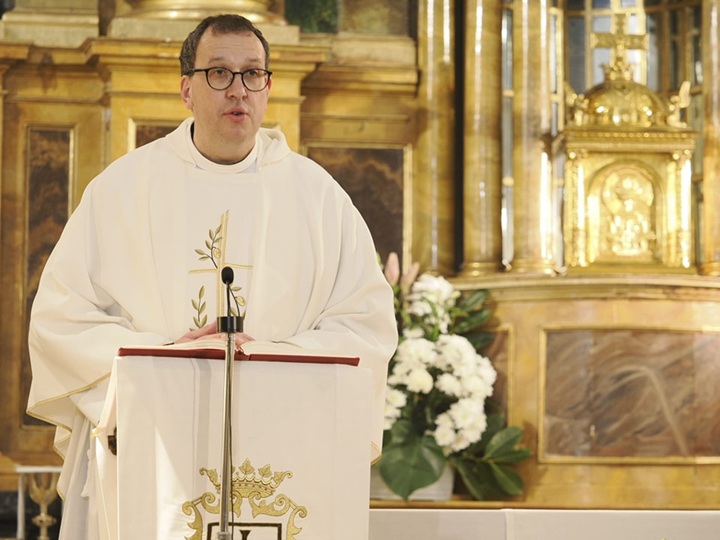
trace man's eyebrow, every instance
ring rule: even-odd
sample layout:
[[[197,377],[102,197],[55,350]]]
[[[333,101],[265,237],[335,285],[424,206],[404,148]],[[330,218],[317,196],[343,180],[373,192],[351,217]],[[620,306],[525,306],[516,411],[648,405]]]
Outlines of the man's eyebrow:
[[[216,62],[225,63],[229,63],[230,59],[224,56],[215,56],[217,57],[212,57],[207,61],[210,63]],[[242,63],[245,64],[251,64],[255,63],[262,64],[264,63],[263,59],[259,57],[246,58]]]

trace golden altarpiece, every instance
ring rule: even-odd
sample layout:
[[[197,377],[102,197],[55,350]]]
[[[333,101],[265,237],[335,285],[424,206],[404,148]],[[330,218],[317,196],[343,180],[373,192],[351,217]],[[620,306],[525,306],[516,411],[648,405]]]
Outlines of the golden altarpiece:
[[[421,0],[402,2],[342,0],[346,11],[371,22],[400,5],[416,8],[416,31],[357,32],[357,21],[346,21],[339,32],[306,34],[285,20],[283,0],[18,0],[0,21],[0,145],[2,149],[0,231],[0,490],[15,489],[15,464],[58,464],[51,448],[52,430],[23,416],[30,375],[26,349],[27,317],[43,263],[86,184],[114,158],[167,132],[188,115],[179,98],[178,52],[182,39],[205,13],[233,10],[254,18],[270,41],[273,85],[265,123],[283,128],[291,146],[323,164],[351,194],[370,224],[381,255],[400,250],[405,265],[417,259],[425,270],[450,276],[461,289],[488,288],[496,321],[496,339],[488,352],[500,375],[494,391],[511,424],[522,426],[534,457],[519,468],[527,487],[524,495],[508,502],[479,503],[460,498],[447,504],[460,507],[503,506],[578,508],[720,508],[720,279],[720,176],[720,64],[717,41],[720,0],[703,1],[704,134],[703,216],[693,210],[688,165],[696,135],[678,122],[684,94],[665,101],[625,80],[621,63],[613,65],[607,85],[575,97],[563,130],[552,146],[552,107],[561,96],[549,90],[551,47],[547,22],[560,11],[552,0],[465,0],[465,13],[457,14],[452,0]],[[511,113],[513,178],[512,261],[503,261],[503,109]],[[615,84],[634,88],[633,100],[618,102],[618,119],[603,110]],[[552,231],[553,189],[563,185],[564,235]],[[501,68],[509,35],[512,39],[512,88],[505,88]],[[553,178],[553,152],[568,156],[563,181]],[[503,12],[512,9],[513,28],[505,28]],[[564,238],[564,260],[554,248]],[[503,100],[510,90],[513,98],[508,108]],[[460,24],[464,42],[455,45]]]
[[[619,272],[695,272],[693,243],[691,158],[696,136],[680,119],[681,108],[688,106],[687,85],[683,85],[682,93],[665,102],[649,89],[632,80],[633,68],[626,63],[622,48],[605,68],[606,80],[580,96],[568,91],[570,121],[559,138],[556,150],[565,152],[567,158],[564,175],[564,256],[568,271]]]

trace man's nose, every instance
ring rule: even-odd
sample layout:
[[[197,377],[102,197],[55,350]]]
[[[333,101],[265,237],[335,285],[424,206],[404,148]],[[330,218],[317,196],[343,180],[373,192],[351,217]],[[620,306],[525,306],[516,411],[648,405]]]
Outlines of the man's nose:
[[[247,94],[247,90],[244,85],[242,81],[242,77],[240,74],[236,74],[231,84],[227,90],[229,96],[234,97],[242,97]]]

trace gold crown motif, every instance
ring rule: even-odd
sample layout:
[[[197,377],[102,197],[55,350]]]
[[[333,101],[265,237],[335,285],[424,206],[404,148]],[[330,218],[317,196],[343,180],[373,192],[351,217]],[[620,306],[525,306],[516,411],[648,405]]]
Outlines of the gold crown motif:
[[[231,483],[231,511],[234,516],[240,517],[244,500],[248,504],[253,518],[264,516],[271,519],[284,517],[285,521],[283,526],[286,540],[296,540],[302,529],[295,520],[307,517],[308,512],[306,507],[297,504],[285,494],[275,492],[282,482],[293,475],[290,471],[272,471],[270,464],[256,469],[247,458],[240,467],[233,467]],[[207,491],[195,499],[185,502],[182,506],[183,512],[191,518],[187,526],[193,533],[184,540],[202,540],[204,525],[203,514],[220,514],[221,481],[217,470],[203,467],[199,471],[199,475],[206,475],[214,487],[214,491]]]
[[[241,499],[260,498],[267,498],[271,496],[283,481],[286,477],[292,477],[292,473],[288,471],[273,472],[268,464],[256,470],[247,458],[239,468],[233,467],[233,471],[231,483],[233,496],[237,496]],[[208,475],[218,494],[220,493],[221,487],[217,471],[202,468],[200,472]]]

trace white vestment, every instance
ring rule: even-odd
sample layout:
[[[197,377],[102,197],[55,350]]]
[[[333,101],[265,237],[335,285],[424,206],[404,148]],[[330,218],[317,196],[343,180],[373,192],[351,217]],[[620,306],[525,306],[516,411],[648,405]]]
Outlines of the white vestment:
[[[280,131],[261,129],[250,157],[235,165],[219,165],[204,158],[192,143],[190,118],[168,136],[137,149],[114,162],[88,186],[45,267],[32,310],[29,341],[33,378],[27,412],[57,426],[55,447],[66,458],[58,489],[65,498],[64,537],[78,540],[90,535],[82,531],[84,516],[94,514],[92,498],[75,500],[81,492],[94,493],[91,477],[86,484],[88,437],[99,418],[114,357],[120,346],[160,344],[175,340],[190,330],[211,322],[225,309],[220,271],[225,265],[234,268],[233,290],[241,310],[245,310],[244,331],[257,340],[243,347],[249,352],[262,350],[264,344],[285,344],[290,352],[302,348],[355,356],[375,373],[375,406],[373,412],[373,460],[380,454],[387,363],[397,344],[392,292],[381,271],[369,230],[348,196],[320,166],[289,149]]]

